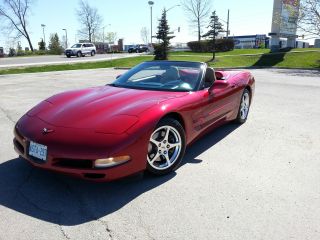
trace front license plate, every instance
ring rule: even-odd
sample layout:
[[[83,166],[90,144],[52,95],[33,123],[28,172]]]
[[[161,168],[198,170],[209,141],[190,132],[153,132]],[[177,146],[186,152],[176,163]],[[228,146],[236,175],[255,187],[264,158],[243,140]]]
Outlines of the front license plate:
[[[44,161],[46,161],[47,157],[47,146],[36,143],[32,141],[30,141],[29,150],[29,155]]]

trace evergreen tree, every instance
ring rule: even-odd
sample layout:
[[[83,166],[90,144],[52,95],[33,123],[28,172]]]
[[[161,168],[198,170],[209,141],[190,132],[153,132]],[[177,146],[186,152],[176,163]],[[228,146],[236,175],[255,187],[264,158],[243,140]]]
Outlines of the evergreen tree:
[[[55,54],[60,55],[63,51],[63,49],[60,44],[59,38],[57,33],[53,34],[52,33],[50,37],[49,50],[51,54]]]
[[[43,39],[38,43],[39,47],[39,51],[40,50],[44,51],[45,49],[45,41],[44,43]]]
[[[164,8],[161,19],[159,20],[158,31],[156,35],[156,37],[159,41],[160,39],[160,43],[155,45],[155,60],[167,60],[168,58],[168,54],[170,43],[170,39],[174,38],[174,36],[169,36],[169,27],[168,22],[166,16],[166,11]]]
[[[207,37],[210,39],[212,39],[212,49],[213,55],[212,62],[215,58],[215,54],[216,46],[215,48],[216,41],[215,41],[218,34],[225,31],[222,24],[219,20],[219,18],[216,14],[216,11],[214,11],[210,17],[210,21],[209,26],[208,25],[209,30],[205,35],[204,33],[203,37]]]

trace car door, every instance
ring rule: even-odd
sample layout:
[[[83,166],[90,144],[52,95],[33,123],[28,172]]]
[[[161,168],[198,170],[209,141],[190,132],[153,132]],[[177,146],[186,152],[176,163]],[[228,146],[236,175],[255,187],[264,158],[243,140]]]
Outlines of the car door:
[[[225,81],[221,80],[216,80],[214,84],[210,89],[206,89],[200,90],[200,97],[199,102],[198,109],[193,117],[194,119],[194,123],[196,124],[195,128],[199,130],[203,130],[216,124],[222,121],[228,120],[228,118],[232,115],[234,106],[234,98],[237,91],[236,86]]]

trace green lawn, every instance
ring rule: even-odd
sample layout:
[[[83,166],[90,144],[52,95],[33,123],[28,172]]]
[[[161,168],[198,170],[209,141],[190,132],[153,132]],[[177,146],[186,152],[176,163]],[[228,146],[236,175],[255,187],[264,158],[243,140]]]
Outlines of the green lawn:
[[[13,68],[2,70],[0,70],[0,75],[8,74],[29,73],[41,72],[60,71],[68,70],[91,69],[105,68],[118,67],[132,67],[142,62],[151,60],[154,58],[151,56],[140,56],[138,57],[134,57],[118,59],[107,61],[90,62],[82,63],[69,64],[53,65],[41,66],[29,67]]]
[[[269,50],[263,49],[248,49],[240,50],[236,50],[225,53],[218,53],[215,62],[210,62],[209,65],[213,67],[221,68],[244,67],[273,67],[296,68],[315,68],[320,69],[320,49],[293,49],[299,53],[288,52],[273,54],[269,54]],[[123,58],[110,61],[105,61],[81,63],[43,66],[15,68],[0,70],[0,75],[9,74],[44,72],[69,70],[88,69],[108,68],[115,67],[132,67],[142,62],[152,60],[154,56],[138,56],[140,57]],[[211,58],[212,54],[208,53],[174,52],[169,55],[169,60],[208,62]],[[261,54],[259,55],[244,55],[242,54]],[[314,52],[310,52],[310,50],[317,50]]]
[[[255,54],[262,54],[269,53],[270,51],[270,49],[233,49],[235,50],[224,52],[220,52],[216,53],[216,56],[221,56],[236,55]],[[193,55],[200,56],[212,56],[212,53],[210,52],[203,53],[199,53],[188,51],[183,51],[181,52],[170,52],[170,55],[173,56],[195,56]],[[320,51],[320,48],[300,48],[298,49],[292,49],[291,51],[296,52],[315,51]]]
[[[275,67],[298,68],[320,68],[320,48],[318,52],[308,52],[299,49],[298,53],[292,52],[272,54],[267,53],[259,55],[254,55],[244,56],[239,55],[225,56],[217,55],[216,61],[212,63],[210,61],[209,65],[215,67],[225,67],[229,68],[236,67]],[[180,55],[171,55],[169,60],[192,61],[197,61],[206,62],[210,60],[212,55],[207,55],[207,56],[200,54],[190,56]]]

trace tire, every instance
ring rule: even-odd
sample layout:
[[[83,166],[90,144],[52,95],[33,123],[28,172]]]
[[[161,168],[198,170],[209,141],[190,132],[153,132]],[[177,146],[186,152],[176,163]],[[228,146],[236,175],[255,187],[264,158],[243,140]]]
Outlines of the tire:
[[[77,57],[81,57],[82,55],[83,54],[79,51],[78,53],[77,51]]]
[[[72,56],[68,55],[67,54],[67,58],[70,58]]]
[[[241,97],[240,104],[238,112],[237,117],[235,120],[236,123],[242,124],[246,122],[249,112],[250,109],[251,97],[250,93],[248,89],[245,89]]]
[[[157,125],[150,137],[150,140],[148,145],[147,164],[147,171],[155,175],[164,175],[169,173],[177,169],[181,162],[185,152],[186,146],[185,133],[183,128],[180,123],[176,120],[171,118],[163,118]]]
[[[91,51],[91,56],[95,56],[95,51],[93,51],[95,50]]]

